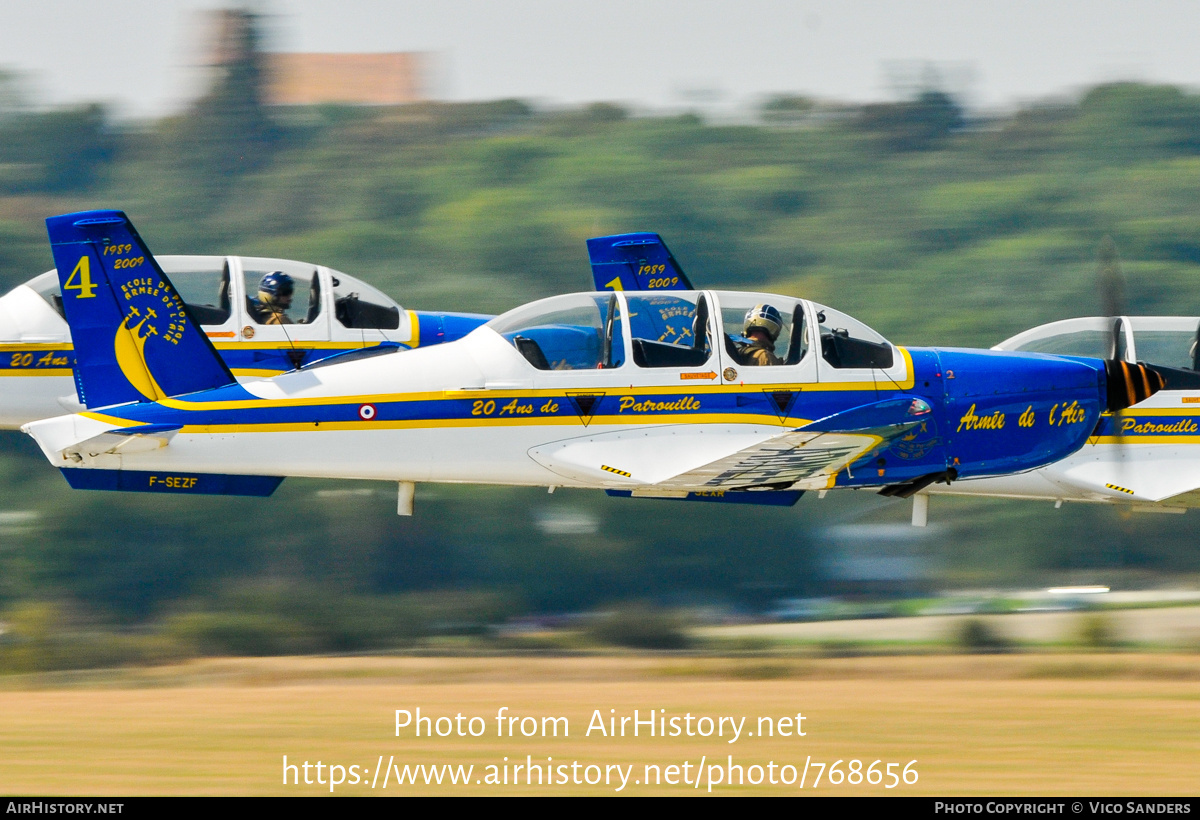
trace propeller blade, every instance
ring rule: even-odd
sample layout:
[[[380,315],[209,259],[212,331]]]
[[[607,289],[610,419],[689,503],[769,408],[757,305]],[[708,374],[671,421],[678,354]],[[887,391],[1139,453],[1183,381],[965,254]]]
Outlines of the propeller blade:
[[[1115,241],[1107,234],[1101,241],[1097,253],[1098,270],[1097,275],[1097,286],[1101,297],[1102,315],[1116,317],[1125,315],[1125,283]]]
[[[1126,358],[1126,353],[1127,347],[1125,343],[1124,328],[1124,323],[1122,317],[1118,316],[1112,319],[1110,326],[1110,336],[1108,348],[1108,359],[1123,360]]]

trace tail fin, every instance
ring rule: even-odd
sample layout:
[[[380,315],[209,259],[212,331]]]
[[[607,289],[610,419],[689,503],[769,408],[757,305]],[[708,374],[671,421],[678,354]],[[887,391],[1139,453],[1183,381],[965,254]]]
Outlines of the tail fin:
[[[124,212],[104,209],[47,218],[47,228],[62,291],[64,311],[72,333],[76,362],[76,382],[80,402],[91,408],[135,401],[156,401],[163,398],[237,383]]]
[[[671,252],[658,234],[642,232],[601,237],[586,240],[596,289],[637,291],[654,290],[695,290]]]

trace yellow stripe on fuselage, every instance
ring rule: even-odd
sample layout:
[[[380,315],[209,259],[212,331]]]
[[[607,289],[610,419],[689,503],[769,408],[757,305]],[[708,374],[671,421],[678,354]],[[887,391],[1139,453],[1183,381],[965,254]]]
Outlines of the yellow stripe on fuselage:
[[[1180,436],[1172,435],[1156,435],[1152,433],[1142,434],[1131,433],[1118,436],[1100,436],[1089,439],[1089,444],[1135,444],[1139,445],[1152,444],[1200,444],[1200,435],[1189,436],[1185,435]]]
[[[36,369],[34,368],[22,369],[11,368],[13,369],[0,369],[0,377],[33,377],[62,376],[71,377],[74,371],[70,368],[48,368]]]
[[[264,369],[242,368],[231,368],[231,373],[235,376],[260,377],[268,378],[280,375],[285,372],[289,372],[282,369]]]
[[[404,429],[510,427],[517,426],[559,426],[581,428],[582,423],[578,416],[557,415],[540,417],[419,419],[380,421],[337,421],[212,425],[183,425],[180,434],[208,434],[341,431],[352,430],[364,431]],[[739,414],[698,414],[671,416],[593,416],[588,421],[588,428],[607,425],[651,425],[656,426],[676,424],[754,424],[791,429],[811,423],[806,419],[781,421],[775,416]]]
[[[57,351],[72,351],[74,346],[70,343],[0,343],[0,354],[7,352]]]
[[[249,342],[245,341],[227,342],[214,342],[214,347],[219,350],[277,350],[281,352],[293,349],[314,350],[348,350],[373,346],[360,341],[334,342],[298,339],[290,343],[283,341]]]
[[[164,399],[158,403],[173,409],[194,411],[260,408],[267,406],[287,407],[330,406],[370,403],[390,403],[420,401],[523,398],[569,398],[568,394],[587,393],[609,396],[640,396],[651,395],[674,396],[729,394],[741,393],[759,395],[772,392],[811,392],[809,384],[777,384],[773,385],[748,385],[613,387],[560,386],[553,388],[526,388],[452,390],[405,393],[368,394],[332,397],[279,399],[271,398],[219,401],[186,401],[175,399]],[[874,385],[869,385],[869,389],[874,390]]]

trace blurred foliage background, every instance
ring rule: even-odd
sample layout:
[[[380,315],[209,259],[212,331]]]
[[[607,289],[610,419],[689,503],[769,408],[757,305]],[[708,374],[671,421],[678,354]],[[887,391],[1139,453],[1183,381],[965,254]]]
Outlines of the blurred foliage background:
[[[583,240],[601,234],[647,229],[662,233],[694,281],[705,286],[773,291],[821,300],[861,318],[897,343],[988,346],[1040,322],[1100,312],[1095,284],[1101,242],[1111,236],[1124,272],[1130,314],[1199,314],[1192,286],[1200,273],[1200,96],[1175,88],[1118,83],[1090,89],[1073,101],[1035,105],[1000,116],[974,116],[937,87],[921,90],[908,100],[850,108],[785,96],[766,101],[752,122],[708,123],[699,116],[639,116],[607,102],[570,110],[543,110],[520,100],[382,108],[334,106],[269,108],[260,101],[261,70],[252,29],[241,53],[187,113],[148,124],[115,123],[100,104],[52,111],[33,106],[12,76],[0,76],[0,288],[7,289],[52,266],[42,221],[51,214],[105,206],[126,209],[156,253],[241,254],[306,259],[359,275],[414,308],[497,313],[534,298],[591,287]],[[0,451],[0,668],[58,667],[201,652],[353,651],[407,645],[439,635],[472,635],[517,617],[603,609],[645,625],[669,607],[759,613],[782,597],[1070,581],[1138,586],[1193,581],[1200,567],[1199,516],[1130,516],[1115,509],[935,499],[930,530],[893,538],[909,507],[865,492],[802,502],[793,510],[609,499],[598,493],[437,486],[419,487],[414,519],[398,519],[388,485],[289,480],[270,500],[155,497],[72,492],[20,433],[2,433]],[[920,571],[858,584],[837,567],[846,556],[905,558]],[[673,645],[672,615],[663,615],[642,645]]]

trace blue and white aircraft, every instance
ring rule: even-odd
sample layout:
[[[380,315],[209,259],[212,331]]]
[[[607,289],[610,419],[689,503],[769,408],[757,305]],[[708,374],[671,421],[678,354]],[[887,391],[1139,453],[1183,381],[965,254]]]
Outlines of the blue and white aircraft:
[[[74,487],[148,492],[268,495],[288,475],[398,481],[401,514],[411,513],[415,482],[457,482],[602,489],[619,496],[791,505],[807,490],[874,487],[904,498],[937,483],[1022,473],[1060,460],[1083,448],[1105,412],[1121,410],[1151,395],[1164,384],[1156,368],[1123,362],[1016,352],[898,348],[855,319],[809,300],[762,293],[662,290],[570,294],[534,302],[497,317],[457,341],[395,355],[396,347],[375,347],[334,356],[281,375],[241,384],[185,310],[181,296],[121,211],[97,211],[51,217],[47,224],[74,344],[82,412],[28,423],[23,427]],[[753,366],[734,342],[748,311],[768,304],[780,314],[775,366]],[[639,268],[636,246],[625,246],[625,264]]]
[[[408,311],[377,289],[345,273],[322,266],[282,259],[229,256],[162,256],[156,260],[169,275],[192,316],[237,378],[247,380],[273,376],[331,355],[381,344],[394,344],[407,349],[458,339],[491,318],[475,314]],[[63,297],[58,273],[52,269],[0,296],[0,429],[18,429],[23,423],[82,409],[72,375],[74,352],[72,336],[63,311]],[[274,322],[253,307],[261,278],[277,270],[287,274],[294,284],[295,298],[286,323]]]

